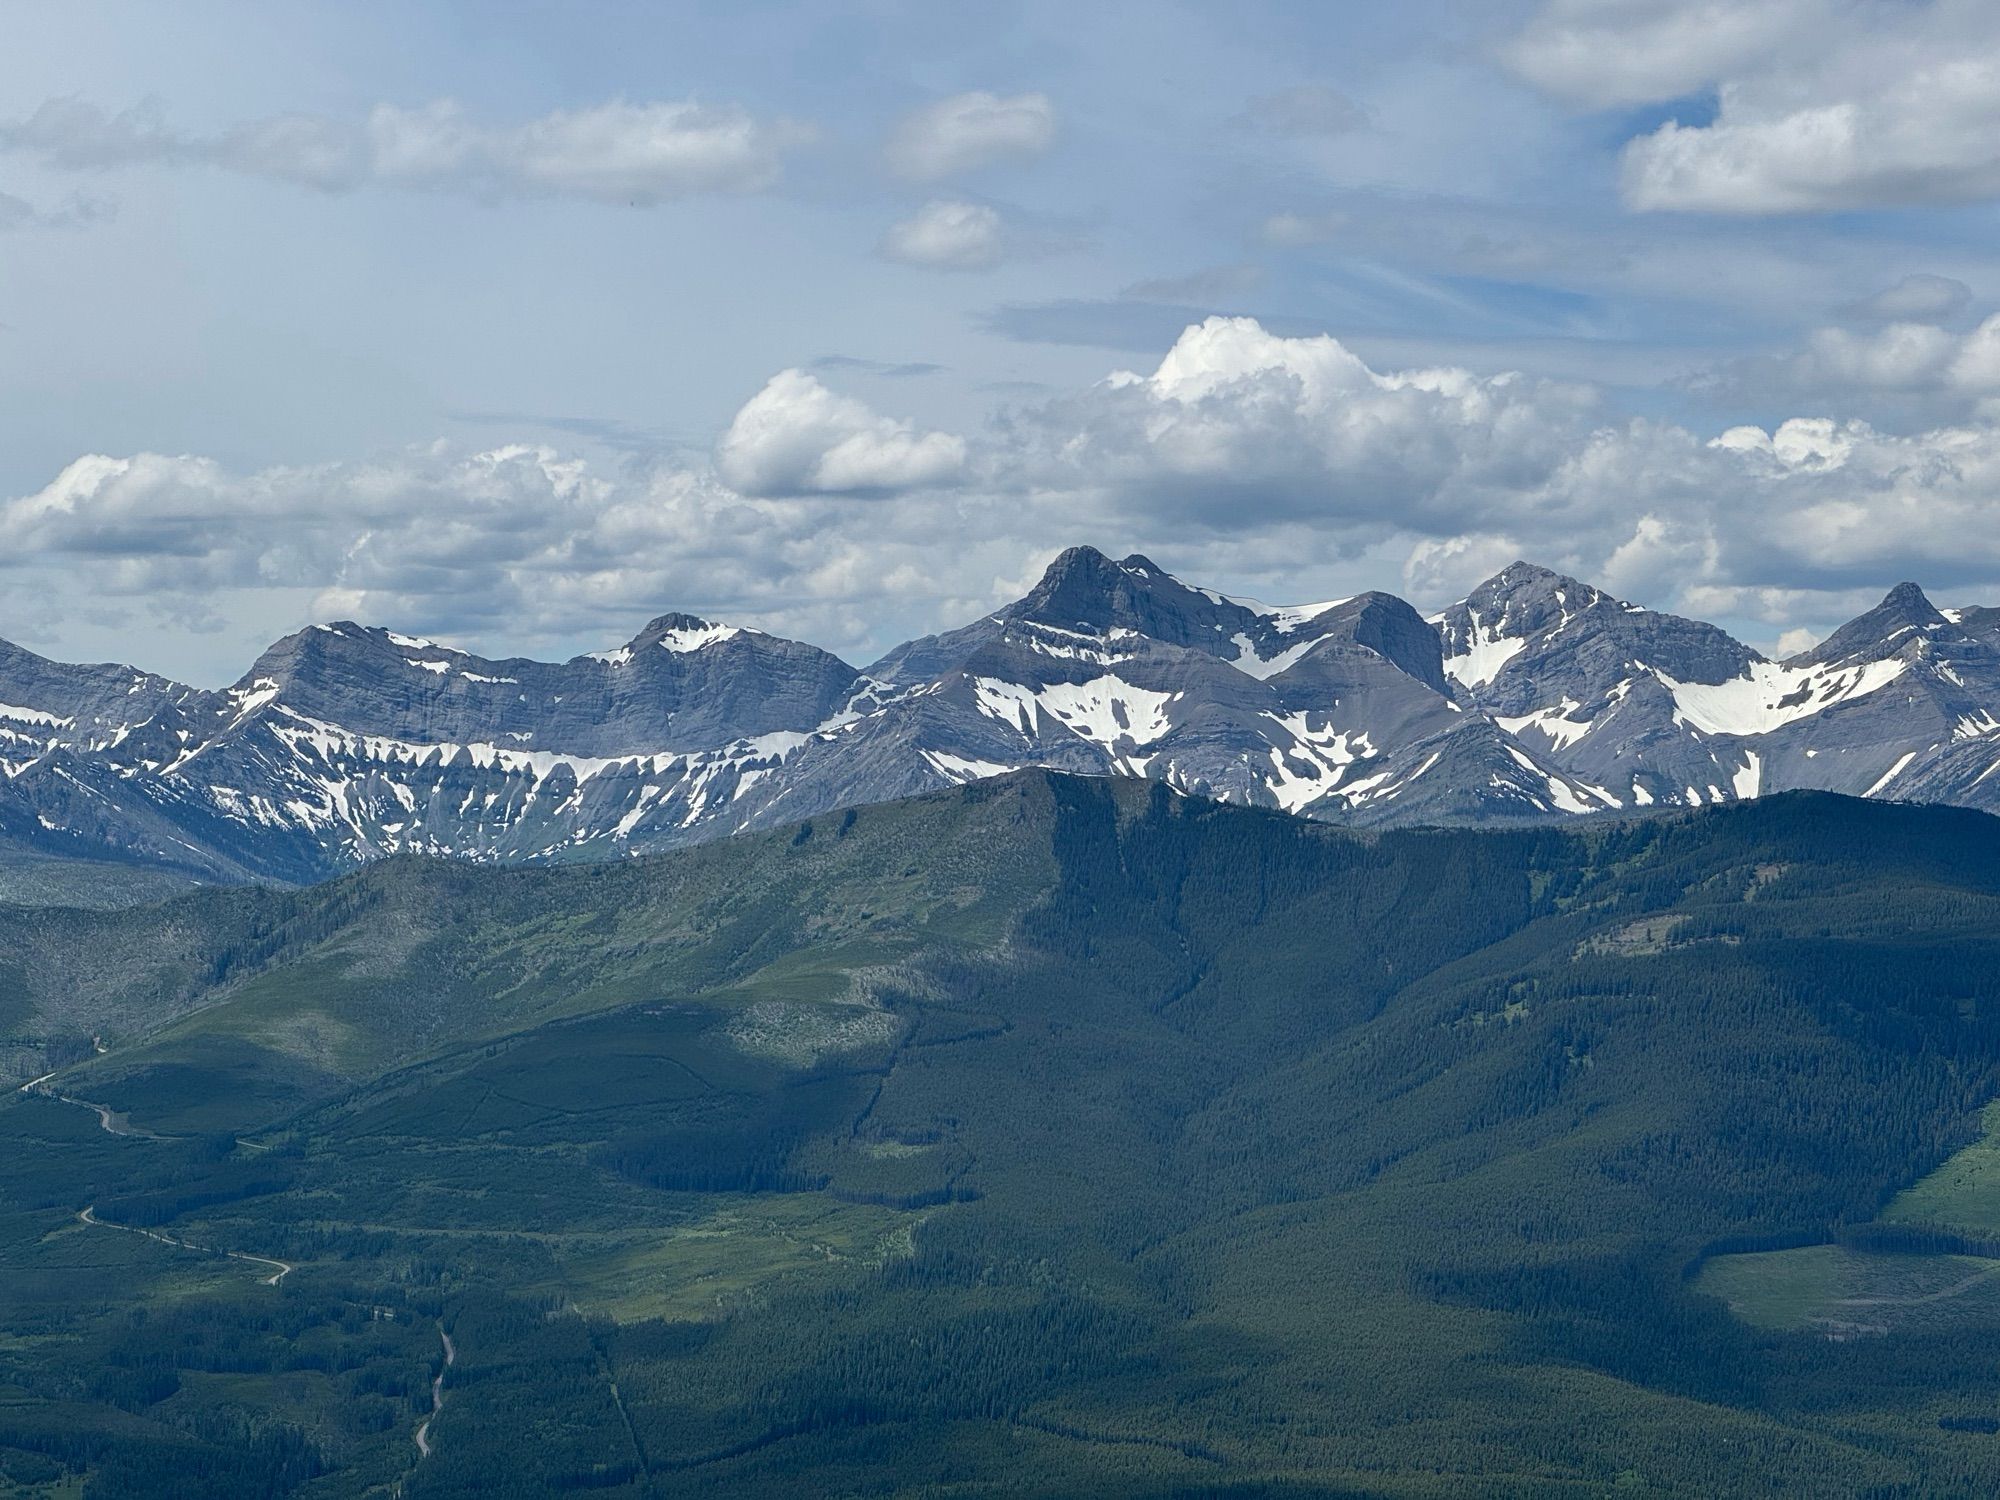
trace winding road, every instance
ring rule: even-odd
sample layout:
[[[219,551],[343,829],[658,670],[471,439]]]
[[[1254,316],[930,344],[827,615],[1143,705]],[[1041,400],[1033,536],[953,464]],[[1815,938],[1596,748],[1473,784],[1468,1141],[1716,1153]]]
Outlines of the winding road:
[[[444,1403],[444,1385],[446,1374],[455,1361],[456,1355],[455,1347],[449,1334],[440,1326],[439,1331],[445,1358],[443,1366],[432,1382],[433,1405],[431,1413],[417,1428],[414,1437],[422,1459],[429,1457],[432,1451],[429,1439],[429,1431],[434,1420]]]
[[[48,1097],[95,1111],[99,1118],[101,1128],[112,1135],[129,1138],[151,1140],[167,1140],[171,1138],[131,1125],[127,1114],[115,1111],[107,1106],[67,1095],[50,1093]]]
[[[164,1244],[205,1254],[219,1253],[229,1258],[258,1265],[276,1267],[275,1273],[262,1279],[263,1285],[276,1286],[297,1267],[292,1264],[271,1258],[234,1251],[222,1251],[144,1228],[106,1221],[96,1217],[93,1204],[80,1211],[78,1218],[82,1223],[140,1235]]]
[[[168,1140],[172,1138],[132,1125],[127,1114],[116,1111],[107,1106],[42,1087],[61,1070],[57,1070],[21,1085],[17,1091],[21,1093],[38,1092],[43,1096],[60,1102],[90,1109],[97,1113],[101,1128],[113,1135],[127,1138],[151,1140]]]

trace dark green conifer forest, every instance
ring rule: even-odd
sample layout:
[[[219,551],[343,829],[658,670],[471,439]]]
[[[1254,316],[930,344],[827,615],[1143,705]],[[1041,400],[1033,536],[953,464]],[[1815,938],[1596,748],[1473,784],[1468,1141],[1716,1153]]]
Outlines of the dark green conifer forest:
[[[1987,1144],[1986,1107],[2000,1095],[2000,820],[1802,793],[1667,817],[1546,829],[1356,834],[1120,783],[1027,773],[764,835],[618,865],[504,870],[400,859],[309,890],[218,889],[118,911],[0,907],[0,1024],[16,1074],[0,1112],[0,1496],[1206,1496],[1989,1495],[2000,1492],[2000,1144]]]

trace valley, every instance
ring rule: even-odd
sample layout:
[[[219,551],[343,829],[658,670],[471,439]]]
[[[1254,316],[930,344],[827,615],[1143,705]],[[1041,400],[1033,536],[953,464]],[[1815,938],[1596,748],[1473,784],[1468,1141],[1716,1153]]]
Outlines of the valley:
[[[139,1496],[171,1452],[178,1493],[811,1495],[826,1491],[1165,1494],[1712,1494],[1778,1478],[1802,1490],[1977,1494],[2000,1478],[1985,1422],[2000,1400],[1983,1333],[2000,1293],[1974,1238],[1990,1223],[1982,1111],[1999,1091],[2000,824],[1979,814],[1809,795],[1566,828],[1355,833],[1122,781],[1024,773],[647,860],[522,871],[396,859],[304,891],[221,890],[107,914],[14,909],[10,943],[62,982],[10,991],[13,1006],[104,1037],[45,1084],[127,1115],[137,1136],[35,1090],[0,1105],[0,1259],[9,1289],[0,1472]]]

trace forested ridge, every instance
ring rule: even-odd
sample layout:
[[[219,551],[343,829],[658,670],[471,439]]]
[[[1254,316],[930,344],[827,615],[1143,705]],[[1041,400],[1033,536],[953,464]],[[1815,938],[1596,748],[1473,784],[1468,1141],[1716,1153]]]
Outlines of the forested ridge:
[[[1978,814],[1799,794],[1673,817],[1508,831],[1342,832],[1135,785],[1029,773],[739,841],[611,867],[495,872],[403,859],[301,892],[217,891],[118,912],[0,910],[0,1020],[56,1077],[0,1106],[0,1492],[168,1495],[1207,1495],[1990,1494],[2000,1490],[2000,1305],[1981,1281],[2000,1232],[1979,1222],[1981,1109],[2000,1093],[2000,822]],[[296,1267],[285,1274],[142,1237],[139,1228]]]

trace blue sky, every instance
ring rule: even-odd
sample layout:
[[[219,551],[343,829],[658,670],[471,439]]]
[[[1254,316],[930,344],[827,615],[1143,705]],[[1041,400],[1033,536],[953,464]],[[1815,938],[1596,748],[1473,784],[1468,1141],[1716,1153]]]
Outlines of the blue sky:
[[[993,606],[1073,541],[1144,552],[1194,580],[1271,599],[1390,587],[1431,608],[1519,554],[1582,574],[1648,604],[1718,618],[1763,645],[1820,634],[1905,575],[1952,603],[2000,596],[2000,238],[2000,15],[1965,0],[1589,0],[1407,5],[110,5],[11,7],[0,129],[0,634],[56,656],[117,656],[210,683],[234,677],[264,642],[309,620],[348,614],[497,651],[568,654],[629,636],[648,615],[685,607],[812,639],[855,658]]]

